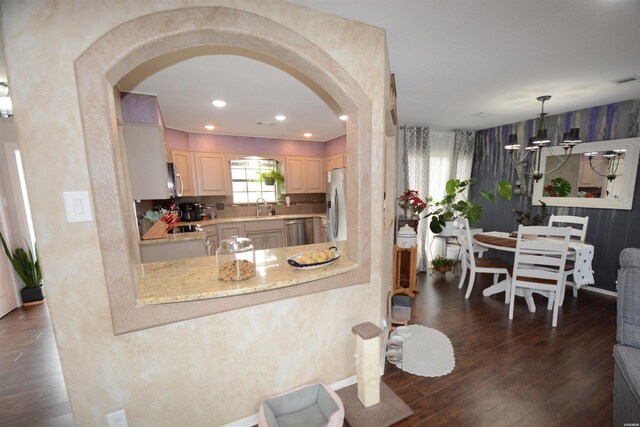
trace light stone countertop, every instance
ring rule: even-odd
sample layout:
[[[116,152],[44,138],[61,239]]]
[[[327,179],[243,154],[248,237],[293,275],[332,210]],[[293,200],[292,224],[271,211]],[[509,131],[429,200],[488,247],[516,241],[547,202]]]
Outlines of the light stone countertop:
[[[202,226],[222,224],[227,223],[272,220],[277,220],[281,219],[286,220],[304,218],[326,218],[326,213],[310,213],[306,214],[294,214],[284,215],[262,216],[258,217],[254,216],[229,218],[218,218],[206,220],[189,222],[179,222],[176,226],[181,226],[198,225]]]
[[[137,300],[140,305],[172,303],[215,298],[252,293],[291,286],[317,280],[354,270],[359,265],[346,257],[347,241],[336,243],[341,256],[338,260],[324,267],[312,270],[302,270],[291,267],[287,262],[287,258],[298,253],[319,249],[328,249],[332,243],[325,243],[256,251],[256,276],[248,280],[237,282],[225,282],[218,280],[216,261],[216,256],[183,259],[143,264],[137,265]]]
[[[186,241],[195,240],[206,240],[206,234],[203,230],[198,232],[189,232],[173,234],[168,234],[166,238],[154,239],[140,240],[139,245],[151,245],[167,243]]]

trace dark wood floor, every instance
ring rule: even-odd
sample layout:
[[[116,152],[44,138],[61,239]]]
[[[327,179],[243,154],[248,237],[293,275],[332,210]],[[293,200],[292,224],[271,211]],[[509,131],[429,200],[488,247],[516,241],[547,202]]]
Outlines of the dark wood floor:
[[[507,319],[508,307],[498,295],[488,298],[481,296],[481,290],[489,281],[481,281],[467,301],[450,273],[444,280],[439,273],[431,277],[421,273],[418,277],[420,291],[414,302],[412,322],[437,329],[449,336],[455,349],[456,367],[451,374],[436,379],[410,375],[388,364],[383,379],[413,410],[415,414],[395,426],[471,425],[476,426],[557,426],[580,425],[606,426],[611,424],[613,364],[611,355],[615,339],[615,298],[582,291],[577,299],[572,298],[569,291],[556,328],[551,328],[551,313],[546,310],[545,299],[536,297],[537,313],[529,313],[523,300],[519,299],[513,322]],[[47,309],[45,305],[14,311],[0,320],[0,426],[71,426],[72,420]]]
[[[583,291],[574,300],[568,287],[565,303],[560,312],[557,328],[551,328],[551,311],[546,311],[546,299],[536,297],[537,313],[529,313],[523,299],[518,298],[513,321],[508,321],[508,305],[504,305],[504,295],[483,298],[481,290],[490,284],[487,279],[475,287],[469,300],[465,300],[463,290],[458,290],[456,279],[449,273],[444,280],[439,273],[430,277],[420,273],[418,280],[420,291],[414,302],[412,322],[440,330],[452,340],[457,365],[452,373],[443,377],[427,378],[406,373],[388,363],[383,379],[414,411],[413,415],[394,426],[444,426],[459,425],[482,426],[606,426],[612,424],[612,391],[613,371],[612,348],[615,342],[616,322],[616,301],[614,297]]]
[[[73,425],[71,414],[57,350],[46,304],[38,306],[17,309],[0,319],[0,426],[6,427],[15,426],[25,427],[38,426],[64,427]]]

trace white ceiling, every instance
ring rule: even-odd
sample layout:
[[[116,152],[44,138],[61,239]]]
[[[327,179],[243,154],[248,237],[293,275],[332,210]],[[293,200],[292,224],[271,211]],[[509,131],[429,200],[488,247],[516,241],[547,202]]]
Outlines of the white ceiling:
[[[393,0],[294,0],[315,9],[368,23],[386,29],[391,69],[396,77],[399,122],[407,124],[422,124],[445,128],[482,129],[532,118],[540,111],[539,95],[552,94],[552,99],[545,103],[545,111],[553,114],[640,97],[640,83],[619,87],[609,81],[635,74],[640,76],[640,0]],[[481,112],[492,113],[491,117],[481,118],[472,116]]]
[[[391,70],[396,74],[399,122],[406,124],[420,124],[443,128],[481,129],[535,117],[540,112],[539,95],[550,94],[553,98],[545,104],[545,111],[553,114],[640,97],[640,82],[618,87],[610,80],[640,74],[640,0],[291,0],[296,3],[384,28],[387,33]],[[202,127],[209,121],[218,127],[212,133],[304,139],[300,134],[311,131],[314,140],[327,140],[344,133],[344,124],[336,118],[340,112],[332,100],[305,78],[277,61],[245,53],[240,57],[228,55],[235,52],[206,52],[189,53],[155,60],[122,82],[121,89],[158,95],[167,126],[194,132],[207,132]],[[257,121],[275,121],[273,115],[286,114],[289,120],[270,127],[256,126]],[[224,110],[214,109],[209,102],[216,97],[222,97],[230,103]],[[483,112],[490,117],[479,118],[472,115]],[[278,68],[253,60],[249,56],[271,64]],[[188,61],[174,65],[176,59]],[[295,74],[294,78],[280,70]]]

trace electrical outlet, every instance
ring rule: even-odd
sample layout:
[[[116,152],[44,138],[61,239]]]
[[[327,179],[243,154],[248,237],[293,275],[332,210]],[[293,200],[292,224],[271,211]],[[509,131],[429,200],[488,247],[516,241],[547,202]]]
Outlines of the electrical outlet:
[[[126,410],[123,409],[107,414],[107,421],[109,427],[128,427],[125,411]]]

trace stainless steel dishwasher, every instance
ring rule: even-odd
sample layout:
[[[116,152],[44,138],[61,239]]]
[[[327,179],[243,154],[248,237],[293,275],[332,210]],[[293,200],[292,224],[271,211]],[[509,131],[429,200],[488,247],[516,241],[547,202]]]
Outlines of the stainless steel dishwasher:
[[[285,232],[286,246],[294,246],[314,243],[314,218],[302,218],[300,219],[289,220],[285,221]]]

